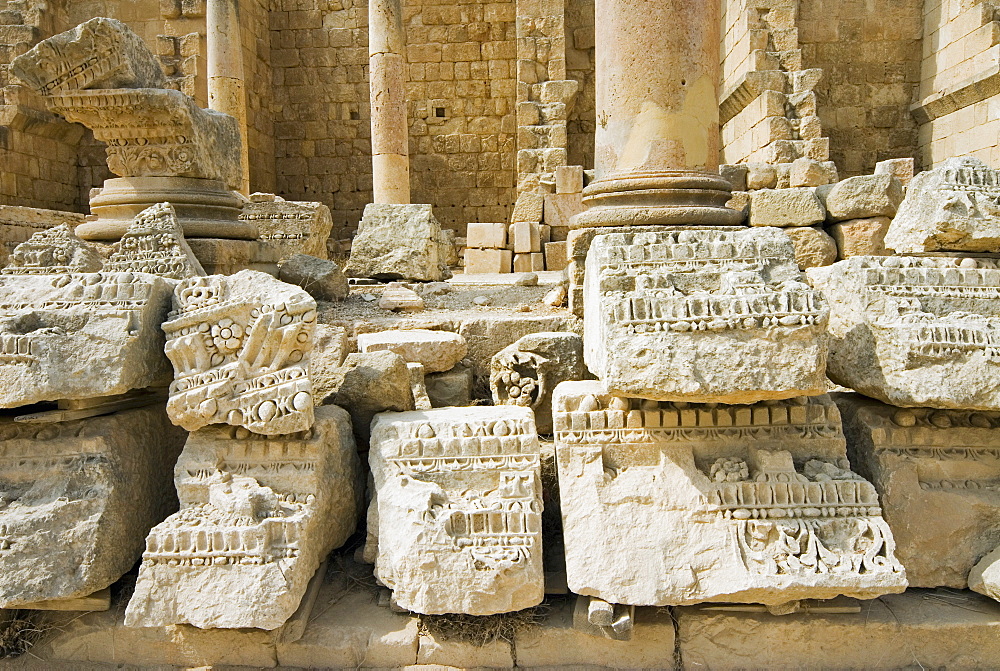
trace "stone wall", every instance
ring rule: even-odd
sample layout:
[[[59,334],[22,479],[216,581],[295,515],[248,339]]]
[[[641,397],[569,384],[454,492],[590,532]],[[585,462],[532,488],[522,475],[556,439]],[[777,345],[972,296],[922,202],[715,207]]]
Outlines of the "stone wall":
[[[1000,100],[996,95],[1000,81],[1000,4],[987,0],[926,0],[923,10],[923,51],[920,63],[919,100],[913,109],[914,115],[921,124],[919,134],[919,154],[925,167],[930,167],[954,155],[971,154],[994,166],[1000,164]]]
[[[819,117],[830,140],[830,158],[836,162],[842,176],[870,174],[879,160],[917,156],[917,124],[909,112],[920,75],[921,0],[800,0],[797,25],[803,68],[822,68],[823,75],[816,87]]]
[[[596,128],[595,55],[594,0],[567,0],[565,12],[566,52],[566,77],[579,83],[574,105],[567,122],[568,165],[582,165],[586,170],[594,167],[594,135]]]

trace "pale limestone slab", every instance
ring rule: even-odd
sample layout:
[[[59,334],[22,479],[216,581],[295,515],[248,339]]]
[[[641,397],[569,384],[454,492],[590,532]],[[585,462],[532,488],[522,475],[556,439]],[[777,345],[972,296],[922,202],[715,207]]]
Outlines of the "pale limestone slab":
[[[564,381],[581,379],[584,375],[582,338],[578,334],[561,332],[541,332],[526,335],[494,355],[491,361],[490,386],[494,404],[529,407],[533,410],[537,429],[541,435],[552,434],[552,394],[556,386]]]
[[[92,19],[73,28],[41,42],[11,62],[11,71],[23,82],[43,95],[50,95],[68,91],[93,89],[144,88],[163,88],[166,83],[166,78],[158,60],[138,35],[122,22],[109,18],[100,17]]]
[[[163,355],[161,326],[170,308],[171,282],[161,277],[140,273],[61,273],[57,274],[0,275],[0,407],[15,407],[48,400],[79,399],[122,394],[131,390],[166,384],[169,380],[169,364]]]
[[[295,612],[314,573],[329,552],[343,543],[355,530],[360,492],[360,465],[347,411],[332,405],[316,408],[316,424],[309,430],[277,436],[262,436],[237,427],[210,427],[191,433],[173,472],[181,509],[149,532],[137,583],[124,618],[126,626],[161,626],[186,623],[202,628],[278,628]]]
[[[971,586],[970,571],[982,557],[1000,545],[1000,443],[997,439],[1000,413],[894,407],[854,394],[838,394],[834,397],[841,411],[852,465],[876,486],[884,513],[896,541],[896,555],[906,568],[908,581],[912,587],[949,587],[961,589]]]
[[[373,277],[381,279],[402,279],[428,281],[442,281],[452,276],[447,265],[449,243],[433,213],[431,205],[421,204],[404,205],[371,203],[367,205],[352,244],[350,258],[344,272],[350,277]]]
[[[826,211],[813,189],[802,187],[782,189],[760,189],[750,193],[751,202],[750,207],[749,222],[751,226],[772,226],[776,227],[809,226],[822,222],[826,217]]]
[[[206,275],[205,271],[184,238],[183,230],[171,204],[164,202],[147,209],[135,217],[104,266],[106,272],[142,272],[177,280]]]
[[[172,313],[162,327],[167,337],[165,351],[175,369],[167,409],[172,421],[190,431],[212,424],[225,423],[272,435],[306,430],[312,425],[314,403],[309,375],[309,361],[317,316],[315,300],[300,288],[287,284],[261,272],[245,270],[231,276],[216,275],[192,278],[179,283],[174,292]]]
[[[955,157],[947,160],[932,170],[925,171],[914,177],[885,238],[885,245],[900,254],[940,251],[995,252],[1000,251],[1000,171],[992,169],[977,159],[970,157]]]
[[[881,513],[875,487],[850,470],[838,409],[827,395],[751,405],[695,405],[613,397],[602,390],[599,381],[561,383],[553,398],[556,448],[569,590],[615,603],[635,605],[682,605],[706,601],[749,602],[778,605],[804,598],[831,598],[840,594],[864,598],[903,591],[907,583],[903,567],[895,558],[893,536]]]
[[[373,422],[369,458],[374,478],[378,552],[375,575],[394,592],[395,601],[405,609],[424,614],[459,613],[485,615],[520,610],[541,603],[544,587],[541,548],[541,477],[538,439],[530,409],[513,407],[475,407],[379,414]]]
[[[422,364],[427,373],[443,372],[449,370],[468,354],[468,347],[464,337],[459,334],[448,331],[421,329],[402,329],[382,331],[374,333],[359,334],[357,338],[358,348],[361,352],[392,351],[403,357],[406,362]]]
[[[250,202],[245,205],[239,218],[256,226],[260,241],[269,247],[275,249],[282,258],[298,254],[305,254],[323,259],[327,258],[327,242],[333,225],[332,216],[328,206],[319,202],[288,201],[272,194],[252,194]]]
[[[339,266],[335,263],[326,259],[299,253],[295,253],[283,260],[279,267],[278,276],[280,280],[302,287],[316,299],[331,302],[343,301],[349,294],[349,282]]]
[[[818,190],[820,197],[827,209],[828,218],[832,221],[838,221],[885,216],[894,217],[904,197],[903,184],[892,174],[877,174],[852,177]]]
[[[819,228],[811,227],[791,227],[783,230],[791,237],[794,246],[796,262],[799,270],[830,265],[836,261],[838,252],[836,243],[831,236]]]
[[[82,420],[45,424],[17,423],[8,418],[0,421],[0,490],[3,496],[0,511],[0,608],[15,608],[24,603],[85,596],[111,585],[133,566],[142,551],[143,541],[150,528],[176,509],[170,491],[170,472],[187,434],[171,424],[162,408],[150,406]]]
[[[961,409],[1000,410],[1000,291],[1000,270],[995,259],[940,256],[933,257],[857,256],[830,266],[808,270],[811,283],[825,295],[831,307],[828,375],[835,382],[892,405]]]
[[[792,240],[779,228],[678,230],[654,232],[607,233],[595,236],[586,258],[584,329],[585,359],[590,370],[616,395],[669,400],[742,403],[824,393],[826,342],[823,334],[829,312],[823,297],[806,284],[795,262]]]

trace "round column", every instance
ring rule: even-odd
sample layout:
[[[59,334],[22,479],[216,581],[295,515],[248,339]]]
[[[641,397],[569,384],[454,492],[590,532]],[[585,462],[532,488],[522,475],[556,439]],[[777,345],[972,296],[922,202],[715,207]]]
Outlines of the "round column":
[[[739,213],[724,206],[732,192],[729,183],[718,175],[719,137],[719,0],[597,0],[595,9],[596,27],[596,89],[595,180],[584,190],[584,202],[590,208],[575,219],[574,227],[662,224],[734,225],[740,223]]]
[[[250,187],[247,109],[239,12],[239,0],[207,0],[206,9],[207,56],[209,109],[227,114],[237,119],[243,147],[241,152],[242,182],[242,193],[248,196]]]
[[[369,0],[369,33],[371,132],[373,178],[373,202],[381,204],[410,204],[408,146],[408,124],[405,91],[406,82],[405,35],[403,30],[401,0]]]

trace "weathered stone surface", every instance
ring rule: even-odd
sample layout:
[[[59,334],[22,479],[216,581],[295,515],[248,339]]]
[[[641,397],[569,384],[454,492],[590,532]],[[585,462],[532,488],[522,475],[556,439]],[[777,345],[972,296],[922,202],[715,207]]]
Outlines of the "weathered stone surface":
[[[893,405],[961,409],[1000,410],[1000,363],[994,354],[1000,339],[1000,272],[994,259],[938,257],[874,257],[862,256],[808,271],[811,283],[828,299],[831,312],[828,330],[831,337],[827,372],[832,381]]]
[[[460,362],[449,371],[430,374],[425,377],[425,385],[432,407],[438,408],[443,407],[469,405],[472,398],[472,390],[473,376],[471,367],[464,365]]]
[[[1000,252],[1000,171],[994,170],[973,157],[949,158],[936,168],[917,175],[911,183],[885,238],[885,245],[900,254],[930,251]]]
[[[86,89],[163,88],[167,81],[158,59],[138,36],[124,23],[114,19],[100,17],[92,19],[73,28],[41,42],[11,62],[11,70],[22,82],[44,95],[49,95]]]
[[[727,230],[689,230],[604,234],[595,236],[586,259],[584,335],[586,365],[614,394],[666,400],[741,403],[823,393],[826,346],[823,334],[829,311],[821,295],[809,288],[795,264],[792,240],[776,227]]]
[[[815,187],[837,182],[837,166],[831,161],[822,162],[806,157],[801,157],[791,163],[789,177],[789,186],[794,187]]]
[[[888,254],[884,242],[885,236],[892,220],[888,217],[876,217],[871,218],[848,220],[836,223],[828,227],[827,231],[836,242],[838,249],[838,259],[842,260],[855,256],[878,256]]]
[[[827,216],[832,221],[836,221],[883,216],[893,217],[903,199],[904,193],[901,182],[892,175],[885,174],[852,177],[827,187],[820,188],[817,192],[827,209]]]
[[[534,411],[536,427],[540,434],[547,435],[552,433],[552,393],[557,385],[564,381],[581,379],[584,373],[583,358],[583,339],[575,333],[553,332],[543,332],[526,335],[494,356],[491,363],[490,385],[494,404],[529,407]]]
[[[1000,498],[996,494],[995,483],[1000,477],[1000,448],[996,436],[1000,413],[897,408],[853,394],[836,394],[835,399],[842,412],[851,464],[877,488],[884,513],[896,541],[896,555],[905,567],[910,586],[967,588],[970,570],[984,556],[1000,544]]]
[[[304,431],[312,425],[314,404],[309,376],[309,359],[317,314],[315,301],[302,290],[256,271],[245,270],[231,276],[217,275],[193,278],[179,283],[174,292],[174,309],[162,327],[167,337],[165,350],[175,370],[167,408],[171,420],[191,431],[216,423],[226,423],[270,435]]]
[[[750,193],[751,200],[749,222],[750,226],[772,226],[776,227],[809,226],[822,222],[826,217],[826,211],[812,188],[789,188],[787,189],[761,189]]]
[[[310,357],[310,378],[312,385],[314,402],[319,405],[332,390],[333,383],[350,350],[346,328],[322,323],[316,323],[314,333],[314,347]]]
[[[878,175],[883,174],[887,174],[895,176],[905,188],[913,179],[915,171],[915,160],[912,158],[897,158],[876,162],[874,170],[874,174]]]
[[[29,240],[17,245],[10,256],[10,263],[2,270],[2,274],[21,275],[50,275],[68,273],[93,273],[101,270],[103,261],[97,249],[75,236],[68,224],[61,224],[50,229],[33,234]]]
[[[747,163],[746,185],[746,189],[751,191],[765,189],[774,189],[777,184],[777,171],[775,166],[765,163]]]
[[[389,284],[383,292],[378,301],[378,307],[385,310],[394,311],[416,311],[424,309],[425,305],[424,301],[419,294],[400,283],[394,283]]]
[[[969,576],[969,587],[973,590],[1000,602],[1000,546],[981,559],[971,570]]]
[[[378,529],[377,577],[392,590],[399,606],[425,614],[452,613],[483,615],[520,610],[542,602],[544,579],[541,552],[541,492],[539,446],[530,409],[480,407],[379,414],[373,423],[370,461],[375,483]]]
[[[4,504],[0,516],[0,606],[6,609],[37,601],[85,596],[111,585],[133,566],[141,552],[148,530],[176,508],[171,496],[169,473],[185,439],[185,432],[171,425],[161,407],[146,407],[82,420],[44,424],[16,423],[10,419],[0,420],[0,483]]]
[[[328,258],[326,244],[331,232],[333,224],[331,213],[328,206],[319,202],[288,201],[272,194],[253,194],[239,216],[240,220],[249,222],[256,226],[261,242],[277,250],[282,258],[298,254],[304,254],[324,259]]]
[[[837,261],[837,246],[834,240],[822,230],[814,227],[794,227],[783,229],[791,238],[794,246],[796,262],[800,270],[829,265]]]
[[[165,202],[149,208],[138,215],[125,233],[106,263],[104,268],[106,272],[143,272],[176,280],[205,275],[205,271],[187,243],[173,207]]]
[[[432,406],[426,389],[424,368],[422,364],[409,362],[407,366],[410,377],[410,383],[411,393],[414,400],[414,410],[430,410]]]
[[[382,279],[402,279],[432,281],[440,281],[452,277],[447,265],[447,243],[430,205],[371,204],[365,206],[364,215],[352,244],[351,253],[345,272],[349,277],[372,277]]]
[[[79,399],[120,394],[136,389],[165,384],[169,379],[169,364],[163,354],[161,325],[169,309],[172,284],[163,278],[140,273],[61,273],[49,275],[0,275],[0,407],[15,407],[46,400]]]
[[[345,300],[349,293],[349,283],[339,266],[335,263],[326,259],[304,254],[296,253],[281,263],[279,267],[278,278],[282,281],[302,287],[311,295],[318,300],[333,302]]]
[[[378,413],[389,411],[406,411],[415,409],[410,384],[409,372],[404,359],[394,352],[379,351],[368,353],[354,353],[347,355],[343,365],[329,382],[330,391],[322,403],[339,405],[347,410],[351,415],[354,431],[360,445],[367,446],[372,419]]]
[[[765,613],[720,612],[706,607],[684,607],[673,610],[678,626],[678,647],[683,669],[750,669],[792,668],[819,671],[824,669],[987,668],[1000,665],[1000,606],[984,597],[966,592],[913,590],[860,604],[860,612],[849,614],[815,612],[796,616],[776,616]]]
[[[704,601],[753,602],[776,605],[803,598],[830,598],[842,594],[865,598],[902,591],[907,586],[903,568],[894,556],[892,534],[882,515],[874,487],[850,470],[838,410],[828,396],[742,406],[674,404],[610,396],[595,382],[565,382],[556,389],[553,404],[568,583],[572,592],[631,605],[680,605]]]
[[[371,352],[385,350],[397,353],[408,363],[421,363],[427,373],[443,372],[450,369],[467,354],[468,348],[464,337],[454,332],[422,329],[402,329],[363,334],[358,335],[358,349],[362,352]]]
[[[18,245],[28,241],[32,236],[64,224],[68,226],[71,231],[79,224],[84,221],[84,215],[78,213],[9,205],[0,205],[0,264],[5,265],[11,262],[11,254]]]
[[[186,622],[202,628],[245,628],[276,629],[295,612],[312,576],[326,555],[354,532],[359,503],[360,465],[347,411],[327,405],[316,410],[316,424],[303,432],[264,437],[236,427],[210,427],[191,433],[175,469],[175,482],[182,509],[154,528],[148,536],[136,588],[126,611],[126,626],[160,626]]]

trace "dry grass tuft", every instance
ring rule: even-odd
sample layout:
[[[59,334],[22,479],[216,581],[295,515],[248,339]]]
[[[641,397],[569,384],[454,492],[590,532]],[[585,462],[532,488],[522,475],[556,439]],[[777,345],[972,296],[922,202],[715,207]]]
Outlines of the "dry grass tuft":
[[[544,603],[538,606],[515,612],[484,616],[477,616],[456,614],[444,615],[421,615],[419,624],[420,632],[438,639],[459,641],[482,647],[496,641],[504,641],[513,646],[516,634],[526,629],[544,622],[550,608]]]
[[[21,610],[15,610],[5,622],[0,623],[0,659],[8,659],[23,655],[49,631],[54,627],[50,623],[44,621],[43,616],[39,611]]]

